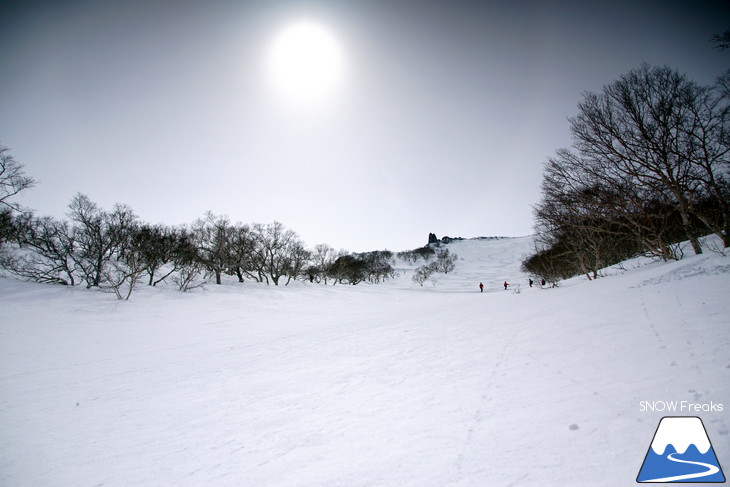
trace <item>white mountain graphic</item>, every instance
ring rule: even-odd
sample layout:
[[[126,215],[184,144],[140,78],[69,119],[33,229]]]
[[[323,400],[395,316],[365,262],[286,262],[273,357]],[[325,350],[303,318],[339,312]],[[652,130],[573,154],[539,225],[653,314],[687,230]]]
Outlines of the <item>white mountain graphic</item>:
[[[696,446],[700,453],[705,454],[712,446],[699,417],[665,417],[661,421],[651,445],[651,447],[657,455],[663,455],[666,448],[671,443],[679,454],[685,453],[688,447],[692,444]]]

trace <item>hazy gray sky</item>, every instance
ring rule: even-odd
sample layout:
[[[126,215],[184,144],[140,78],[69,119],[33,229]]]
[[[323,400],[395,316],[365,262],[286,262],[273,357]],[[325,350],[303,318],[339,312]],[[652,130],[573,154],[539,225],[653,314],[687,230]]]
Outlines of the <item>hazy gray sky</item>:
[[[40,214],[62,216],[71,197],[79,190],[108,209],[116,202],[129,204],[145,222],[190,223],[208,210],[245,223],[279,221],[299,233],[308,245],[325,242],[348,250],[403,249],[423,245],[430,231],[440,236],[525,235],[532,232],[531,205],[538,201],[542,164],[557,148],[571,145],[567,121],[584,91],[596,91],[643,62],[674,67],[696,82],[709,83],[730,67],[730,52],[713,50],[709,38],[730,28],[730,2],[724,1],[344,1],[337,2],[217,1],[94,1],[4,2],[0,10],[0,141],[39,183],[20,200]],[[345,63],[339,88],[317,106],[292,107],[273,90],[266,65],[273,41],[284,26],[303,19],[318,23],[336,39]]]

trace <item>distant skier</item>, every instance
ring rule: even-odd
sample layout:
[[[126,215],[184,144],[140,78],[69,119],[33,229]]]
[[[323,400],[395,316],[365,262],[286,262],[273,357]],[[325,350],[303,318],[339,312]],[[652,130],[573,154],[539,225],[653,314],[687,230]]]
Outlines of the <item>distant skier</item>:
[[[533,280],[531,279],[529,279],[529,287],[533,287]]]
[[[483,292],[483,289],[484,287],[482,282],[479,283],[480,292]]]
[[[541,282],[541,287],[544,287],[546,283],[545,279],[542,279]]]
[[[506,280],[504,283],[504,288],[506,291],[509,285]]]

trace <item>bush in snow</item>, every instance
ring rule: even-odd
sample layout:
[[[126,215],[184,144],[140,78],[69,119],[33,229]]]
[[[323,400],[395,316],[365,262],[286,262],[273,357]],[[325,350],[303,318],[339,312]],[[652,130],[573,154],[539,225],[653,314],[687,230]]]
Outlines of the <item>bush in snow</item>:
[[[454,270],[456,261],[459,257],[455,254],[451,254],[447,249],[443,250],[440,250],[436,253],[437,257],[435,261],[426,264],[415,269],[412,280],[422,286],[433,274],[438,272],[446,274]]]
[[[114,293],[119,300],[128,300],[137,285],[146,271],[143,261],[139,252],[133,249],[129,249],[124,255],[112,260],[107,264],[102,272],[103,279],[100,288],[105,291]]]
[[[446,249],[437,251],[437,259],[434,263],[435,270],[443,273],[447,274],[455,269],[456,261],[459,257],[455,254],[451,254],[448,249]]]
[[[429,278],[434,271],[434,269],[432,265],[429,264],[416,268],[413,275],[412,280],[417,283],[421,286],[423,286],[424,282]]]

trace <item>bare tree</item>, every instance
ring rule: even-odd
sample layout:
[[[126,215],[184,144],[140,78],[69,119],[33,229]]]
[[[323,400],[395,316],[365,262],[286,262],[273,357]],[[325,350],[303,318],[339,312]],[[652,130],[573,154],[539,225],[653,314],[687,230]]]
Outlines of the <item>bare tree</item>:
[[[177,285],[179,290],[183,292],[188,292],[204,286],[207,282],[206,280],[201,278],[205,267],[199,261],[193,261],[185,265],[181,266],[173,277],[173,282]]]
[[[728,92],[719,87],[703,87],[689,81],[682,75],[667,67],[655,68],[643,64],[604,88],[601,93],[587,93],[578,106],[578,115],[569,119],[574,142],[572,149],[561,149],[546,164],[542,188],[542,198],[535,211],[538,247],[535,254],[523,263],[525,269],[549,279],[566,277],[575,273],[584,273],[589,279],[597,277],[599,269],[641,252],[667,259],[682,258],[677,242],[689,240],[696,254],[703,252],[698,236],[714,231],[728,246],[730,231],[730,127],[728,116]]]
[[[183,243],[184,233],[181,229],[162,225],[155,225],[143,224],[135,229],[131,237],[131,245],[139,255],[140,262],[148,276],[148,285],[155,286],[166,279],[179,269],[173,264],[175,254]]]
[[[437,259],[435,262],[435,269],[440,272],[447,274],[455,269],[458,256],[455,254],[450,253],[448,249],[445,249],[437,251]]]
[[[430,264],[426,264],[415,269],[414,273],[412,277],[412,280],[422,286],[429,277],[433,274],[435,270],[434,266]]]
[[[730,30],[727,30],[721,34],[716,34],[711,37],[711,42],[715,44],[715,48],[719,50],[724,50],[730,48]]]
[[[344,254],[337,258],[329,270],[329,276],[334,280],[333,285],[339,283],[347,283],[352,285],[356,285],[366,279],[368,274],[366,267],[366,263],[355,255],[351,254]]]
[[[138,248],[131,247],[125,249],[124,255],[119,255],[109,261],[102,271],[102,282],[99,288],[105,291],[114,293],[119,300],[129,300],[133,291],[140,282],[143,276],[147,271],[146,265]]]
[[[286,269],[287,280],[285,285],[288,285],[292,279],[297,279],[304,274],[304,269],[311,257],[311,252],[305,248],[304,244],[297,239],[297,240],[291,243],[286,250],[288,254],[288,263]]]
[[[195,244],[195,240],[191,233],[184,228],[179,229],[180,234],[180,238],[172,255],[172,259],[171,264],[175,271],[172,276],[172,280],[178,287],[180,291],[187,292],[197,288],[203,287],[207,282],[205,274],[206,269],[199,255],[199,251]]]
[[[12,211],[8,209],[0,210],[0,246],[5,242],[9,241],[14,233],[14,223],[13,218]]]
[[[248,225],[237,224],[232,227],[230,232],[228,250],[228,262],[229,272],[236,275],[240,282],[244,282],[244,276],[251,278],[258,282],[261,282],[261,277],[257,271],[254,258],[256,247],[256,240],[255,236]]]
[[[730,92],[725,92],[719,84],[711,88],[707,87],[693,86],[687,100],[687,124],[682,127],[682,144],[678,148],[691,162],[691,174],[692,182],[690,195],[690,211],[712,232],[722,239],[725,247],[730,247]]]
[[[315,246],[311,256],[313,266],[310,272],[312,275],[312,279],[323,280],[325,285],[327,284],[328,272],[335,261],[343,252],[339,254],[330,246],[326,244],[319,244]]]
[[[256,242],[254,255],[255,267],[268,284],[271,280],[277,286],[282,276],[288,276],[287,285],[291,279],[293,272],[299,267],[300,271],[304,261],[303,246],[295,232],[287,229],[279,222],[265,225],[261,224],[255,224],[252,229]]]
[[[222,274],[226,272],[230,267],[231,244],[233,232],[233,228],[230,221],[227,216],[217,216],[208,211],[203,219],[199,219],[192,225],[192,234],[201,262],[215,277],[216,284],[220,285]]]
[[[606,86],[601,94],[588,93],[578,105],[579,114],[570,119],[571,131],[582,160],[590,162],[597,173],[604,174],[603,179],[613,182],[613,186],[644,188],[674,207],[680,216],[682,226],[696,253],[702,252],[696,229],[692,223],[694,180],[691,176],[693,161],[684,151],[686,134],[692,131],[688,118],[688,100],[697,86],[669,67],[652,68],[645,64]]]
[[[25,223],[23,233],[19,236],[19,240],[22,244],[22,248],[16,252],[3,254],[1,265],[16,276],[36,282],[53,283],[72,286],[76,284],[75,276],[76,268],[73,257],[75,249],[75,244],[67,222],[54,219],[50,217],[36,218],[32,217]]]
[[[618,239],[641,240],[647,251],[665,259],[675,259],[669,244],[674,239],[670,232],[672,225],[671,217],[676,213],[671,205],[656,203],[662,198],[650,188],[632,183],[630,178],[621,178],[595,165],[593,160],[584,158],[564,149],[546,163],[542,187],[542,200],[534,209],[540,235],[550,234],[564,241],[563,245],[574,249],[574,255],[579,259],[582,271],[588,275],[591,270],[594,274],[604,264],[611,259],[608,255]]]
[[[416,268],[412,277],[412,280],[422,286],[434,273],[442,273],[447,274],[455,269],[456,262],[459,257],[455,254],[451,254],[448,249],[440,249],[436,251],[436,260]]]
[[[102,283],[105,267],[112,257],[119,253],[123,258],[125,247],[129,242],[130,233],[136,224],[136,216],[130,207],[120,204],[116,204],[111,212],[106,212],[93,202],[85,195],[79,193],[72,200],[69,206],[69,217],[73,224],[71,231],[76,246],[73,255],[74,261],[88,287],[98,287]]]
[[[0,208],[5,208],[14,211],[21,211],[20,205],[12,201],[12,198],[21,192],[34,186],[36,182],[34,179],[26,175],[22,164],[17,161],[10,155],[7,147],[0,145]]]
[[[366,280],[372,284],[376,284],[396,276],[396,273],[392,265],[393,253],[387,250],[374,251],[356,254],[356,257],[363,262],[366,275]]]

